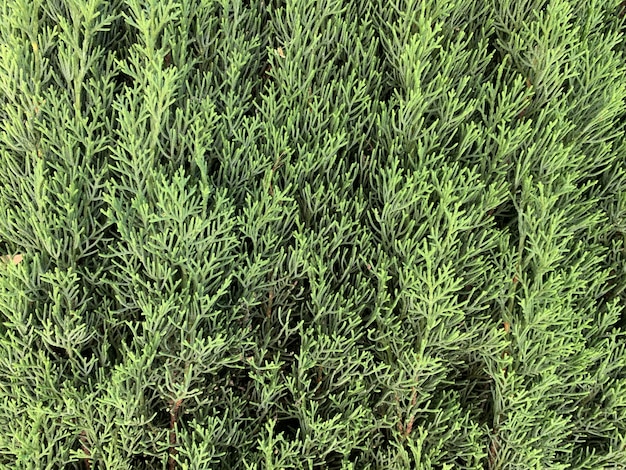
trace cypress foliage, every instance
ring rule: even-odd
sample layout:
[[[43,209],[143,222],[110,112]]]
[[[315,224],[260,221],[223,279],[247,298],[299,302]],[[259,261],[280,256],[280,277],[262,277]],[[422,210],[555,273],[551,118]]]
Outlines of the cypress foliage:
[[[581,469],[626,468],[626,239],[626,75],[623,2],[619,0],[282,0],[2,0],[0,16],[0,441],[0,468],[67,469]]]

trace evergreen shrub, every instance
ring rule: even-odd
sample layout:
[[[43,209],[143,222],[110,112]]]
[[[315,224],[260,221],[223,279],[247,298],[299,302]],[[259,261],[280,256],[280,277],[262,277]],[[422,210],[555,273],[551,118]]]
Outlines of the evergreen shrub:
[[[626,251],[626,83],[624,3],[615,0],[1,0],[0,29],[0,467],[8,469],[626,469]]]

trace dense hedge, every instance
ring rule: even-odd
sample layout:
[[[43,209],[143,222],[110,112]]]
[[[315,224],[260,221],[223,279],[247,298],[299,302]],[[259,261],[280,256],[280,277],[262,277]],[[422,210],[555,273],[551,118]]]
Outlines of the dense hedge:
[[[574,469],[626,468],[625,234],[626,230],[626,73],[623,7],[618,0],[1,0],[0,21],[0,466],[9,469]]]

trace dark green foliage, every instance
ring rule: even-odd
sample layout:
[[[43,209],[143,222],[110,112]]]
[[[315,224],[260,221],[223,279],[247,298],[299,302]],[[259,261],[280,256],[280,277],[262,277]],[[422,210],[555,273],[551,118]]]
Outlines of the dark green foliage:
[[[353,0],[3,0],[0,4],[0,399],[0,467],[10,469],[491,469],[626,469],[626,270],[625,7],[620,0]]]

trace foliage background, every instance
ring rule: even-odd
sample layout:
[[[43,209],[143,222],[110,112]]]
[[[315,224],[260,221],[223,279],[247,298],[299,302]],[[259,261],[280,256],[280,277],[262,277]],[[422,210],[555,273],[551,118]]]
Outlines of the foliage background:
[[[399,469],[588,469],[626,468],[626,355],[624,339],[626,196],[624,9],[619,0],[353,0],[1,0],[0,22],[0,252],[5,255],[0,266],[0,466],[18,469],[86,468]]]

